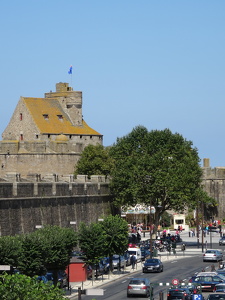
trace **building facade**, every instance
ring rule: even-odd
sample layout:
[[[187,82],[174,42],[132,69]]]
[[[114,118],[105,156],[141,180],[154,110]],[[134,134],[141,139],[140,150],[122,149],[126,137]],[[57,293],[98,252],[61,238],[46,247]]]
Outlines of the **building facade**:
[[[8,173],[16,173],[25,176],[30,174],[39,173],[43,175],[52,174],[73,174],[75,166],[84,148],[90,144],[94,145],[103,143],[103,136],[98,132],[87,125],[82,116],[82,92],[73,90],[68,83],[61,82],[56,84],[56,92],[45,93],[45,98],[40,98],[20,97],[19,101],[8,125],[2,135],[3,140],[0,143],[0,177],[4,177]]]

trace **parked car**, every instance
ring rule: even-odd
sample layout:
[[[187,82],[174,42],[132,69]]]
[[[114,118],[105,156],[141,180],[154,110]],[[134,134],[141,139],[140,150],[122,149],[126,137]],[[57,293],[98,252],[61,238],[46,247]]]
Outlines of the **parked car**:
[[[135,257],[137,262],[140,262],[141,260],[141,252],[140,248],[128,248],[128,252],[131,256],[133,253]]]
[[[112,264],[114,269],[119,269],[119,266],[124,269],[126,266],[126,261],[124,256],[120,255],[113,255],[112,260]]]
[[[151,272],[163,272],[163,265],[160,259],[156,259],[154,258],[152,259],[147,259],[143,265],[142,271],[144,272],[142,273]]]
[[[58,281],[60,284],[60,286],[61,288],[68,287],[68,276],[66,272],[61,270],[61,271],[58,272]]]
[[[184,287],[185,288],[172,288],[168,290],[167,296],[167,300],[175,300],[173,299],[180,300],[191,300],[192,298],[192,293],[188,288]]]
[[[127,252],[125,252],[124,255],[124,257],[126,261],[126,266],[130,266],[131,264],[130,257],[131,257],[129,253]]]
[[[192,277],[189,281],[194,283],[196,284],[200,284],[203,292],[210,292],[214,291],[216,285],[220,283],[225,283],[225,278],[223,275],[219,275],[215,272],[201,272],[196,275],[197,276]]]
[[[105,269],[103,264],[100,262],[96,264],[92,267],[93,266],[89,265],[87,267],[88,278],[92,278],[92,269],[94,273],[94,277],[98,278],[96,277],[103,275],[105,273]]]
[[[141,260],[143,261],[148,258],[150,258],[151,254],[150,256],[150,251],[145,249],[141,248]]]
[[[207,300],[218,300],[225,299],[225,293],[216,293],[218,292],[210,294],[209,294],[207,298]]]
[[[222,236],[219,240],[219,245],[225,245],[225,236]]]
[[[147,278],[132,278],[129,283],[127,289],[127,297],[135,296],[139,295],[140,296],[145,296],[146,298],[150,297],[150,296],[153,292],[153,290],[150,284],[150,280]]]
[[[215,285],[214,292],[217,293],[217,292],[221,292],[225,293],[225,283],[222,283]]]
[[[58,273],[58,279],[59,287],[61,288],[68,287],[68,276],[66,272],[62,270],[59,270]],[[48,271],[45,275],[39,276],[38,275],[37,279],[46,283],[47,282],[53,283],[53,273],[52,271]]]
[[[217,269],[216,272],[220,275],[221,275],[225,276],[225,269]]]
[[[206,261],[219,261],[223,260],[223,255],[222,251],[215,249],[208,249],[203,255],[203,262]]]
[[[108,274],[110,270],[109,258],[107,257],[105,257],[101,259],[100,262],[104,267],[104,274]]]

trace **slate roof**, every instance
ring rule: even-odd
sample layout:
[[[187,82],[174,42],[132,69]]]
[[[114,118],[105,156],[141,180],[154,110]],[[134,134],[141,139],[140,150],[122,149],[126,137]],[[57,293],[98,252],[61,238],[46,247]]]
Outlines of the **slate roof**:
[[[96,135],[100,136],[102,135],[87,125],[87,123],[82,119],[82,126],[74,126],[71,122],[67,114],[65,113],[57,99],[35,98],[30,98],[24,97],[23,99],[25,104],[31,115],[36,125],[39,129],[41,134],[57,134],[80,135]],[[62,115],[62,120],[59,119],[58,115]],[[44,118],[44,115],[48,115],[48,118]]]

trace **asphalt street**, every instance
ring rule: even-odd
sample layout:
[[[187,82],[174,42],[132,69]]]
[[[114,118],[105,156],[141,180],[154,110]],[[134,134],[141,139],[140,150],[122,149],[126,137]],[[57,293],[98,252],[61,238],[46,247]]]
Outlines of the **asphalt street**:
[[[182,270],[182,274],[185,275],[190,276],[190,272],[194,272],[201,271],[200,267],[210,271],[211,265],[213,265],[209,263],[205,264],[202,261],[202,256],[205,249],[214,248],[220,248],[218,242],[220,237],[219,233],[212,232],[209,235],[203,236],[203,241],[200,233],[199,239],[195,236],[189,236],[189,232],[184,231],[181,233],[182,243],[177,244],[176,253],[162,252],[158,252],[158,258],[160,258],[163,263],[170,266],[169,269],[172,270],[175,275],[171,275],[171,271],[166,277],[166,273],[164,269],[163,276],[163,282],[168,281],[170,284],[172,279],[171,276],[176,277],[176,273],[175,268]],[[118,281],[127,285],[127,281],[132,277],[136,276],[142,272],[142,263],[138,263],[134,271],[130,266],[121,272],[115,271],[109,275],[105,275],[93,281],[89,280],[82,282],[70,283],[71,287],[71,291],[66,291],[66,297],[72,299],[78,299],[78,289],[89,291],[94,293],[97,292],[102,292],[103,289],[106,293],[106,287],[110,285],[117,284]],[[84,300],[93,299],[123,299],[122,296],[117,295],[120,298],[113,298],[113,296],[89,296],[83,295],[79,298]],[[145,233],[145,237],[142,237],[142,239],[149,239],[149,235]],[[186,244],[185,251],[183,251],[181,246],[184,242],[185,246]],[[158,288],[156,287],[155,291],[157,295]],[[155,273],[154,278],[157,278]],[[225,258],[225,252],[224,255]]]

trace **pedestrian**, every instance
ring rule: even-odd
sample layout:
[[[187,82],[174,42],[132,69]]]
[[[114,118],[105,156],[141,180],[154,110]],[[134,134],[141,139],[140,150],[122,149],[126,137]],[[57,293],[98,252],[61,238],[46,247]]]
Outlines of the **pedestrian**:
[[[130,259],[131,265],[133,270],[134,270],[136,262],[136,258],[134,254],[133,253]]]
[[[211,272],[214,272],[215,270],[215,265],[213,263],[211,266]]]

